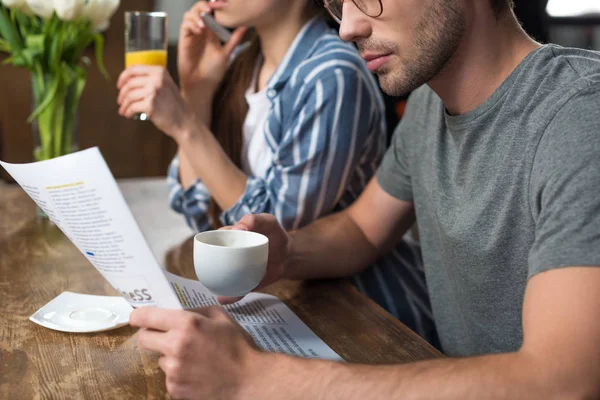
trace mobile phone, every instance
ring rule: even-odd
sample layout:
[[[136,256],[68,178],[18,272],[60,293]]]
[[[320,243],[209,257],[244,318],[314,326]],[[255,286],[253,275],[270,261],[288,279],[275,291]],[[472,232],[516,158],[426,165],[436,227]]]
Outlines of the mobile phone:
[[[231,32],[217,23],[212,16],[212,15],[202,12],[201,17],[209,29],[216,34],[219,39],[223,42],[228,42],[232,36]]]

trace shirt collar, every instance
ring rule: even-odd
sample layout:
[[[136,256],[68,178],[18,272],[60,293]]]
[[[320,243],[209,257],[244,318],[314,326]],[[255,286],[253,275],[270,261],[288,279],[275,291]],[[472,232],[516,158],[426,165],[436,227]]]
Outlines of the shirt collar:
[[[311,55],[314,50],[314,46],[318,39],[324,35],[330,29],[325,20],[320,16],[316,16],[306,23],[297,35],[282,61],[275,72],[269,80],[267,85],[268,89],[268,96],[271,98],[275,97],[278,91],[284,86],[294,73],[295,68]]]

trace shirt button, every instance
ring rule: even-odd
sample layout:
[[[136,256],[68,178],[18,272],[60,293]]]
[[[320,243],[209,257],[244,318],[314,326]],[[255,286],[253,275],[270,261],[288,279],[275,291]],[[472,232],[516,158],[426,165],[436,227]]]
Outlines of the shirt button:
[[[271,98],[274,98],[276,95],[277,94],[275,90],[273,89],[269,89],[267,93],[267,96]]]

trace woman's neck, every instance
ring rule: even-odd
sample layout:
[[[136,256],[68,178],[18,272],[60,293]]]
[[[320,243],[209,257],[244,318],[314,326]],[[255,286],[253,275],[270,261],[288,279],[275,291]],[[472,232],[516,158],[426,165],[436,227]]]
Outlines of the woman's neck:
[[[271,23],[256,27],[256,31],[260,40],[263,59],[263,63],[260,69],[257,85],[259,91],[265,88],[268,81],[281,63],[287,52],[298,34],[303,27],[317,12],[308,12],[304,9],[298,9],[288,13],[288,17],[280,19]]]

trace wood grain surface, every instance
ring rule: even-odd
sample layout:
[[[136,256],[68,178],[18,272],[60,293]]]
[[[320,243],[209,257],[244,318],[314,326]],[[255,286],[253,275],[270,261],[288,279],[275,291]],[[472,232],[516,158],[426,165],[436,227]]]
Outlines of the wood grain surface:
[[[156,355],[142,351],[137,347],[134,328],[126,327],[112,331],[93,334],[71,334],[52,331],[27,320],[36,310],[64,291],[103,295],[117,295],[112,288],[57,228],[36,218],[34,205],[19,187],[2,184],[0,188],[0,399],[26,399],[41,398],[64,399],[156,399],[165,397],[164,375],[158,368]],[[442,356],[437,351],[343,280],[313,282],[282,282],[266,290],[281,299],[317,334],[347,361],[376,364],[408,362]],[[168,251],[166,258],[167,269],[193,279],[191,241],[187,240]],[[128,184],[129,190],[135,190],[135,185]]]

